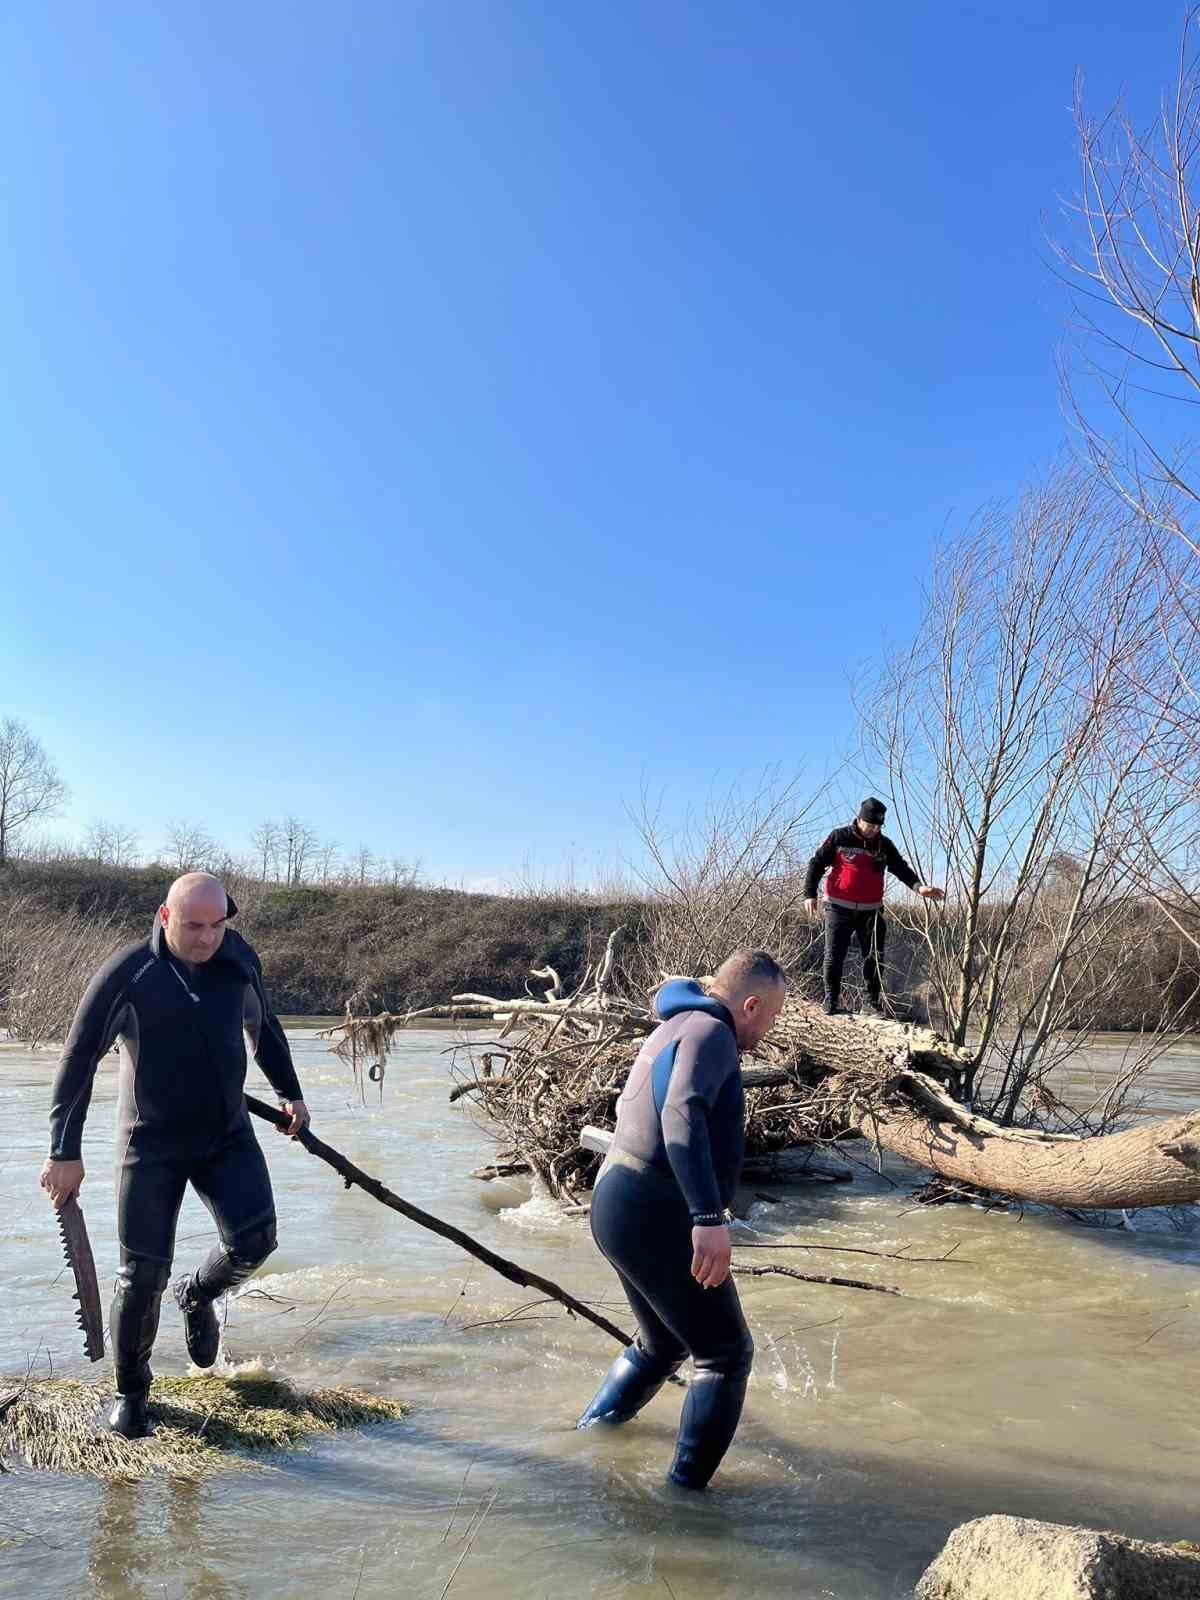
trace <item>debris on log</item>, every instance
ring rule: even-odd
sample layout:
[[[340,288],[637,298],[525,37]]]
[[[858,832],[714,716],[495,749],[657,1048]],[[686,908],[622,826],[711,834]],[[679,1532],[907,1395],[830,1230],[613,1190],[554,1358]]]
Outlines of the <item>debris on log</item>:
[[[1097,1137],[995,1124],[957,1099],[974,1055],[928,1027],[854,1015],[827,1016],[817,1007],[790,995],[772,1031],[744,1063],[748,1164],[802,1147],[834,1154],[840,1141],[861,1137],[962,1189],[1074,1210],[1123,1209],[1200,1201],[1200,1112]],[[599,1168],[600,1154],[579,1142],[584,1126],[612,1129],[617,1099],[642,1040],[657,1024],[650,1007],[612,990],[612,940],[604,961],[605,983],[562,996],[556,973],[547,997],[507,999],[472,993],[454,995],[444,1007],[347,1019],[334,1030],[337,1051],[359,1069],[364,1058],[382,1060],[398,1032],[434,1011],[491,1020],[499,1035],[456,1047],[454,1098],[477,1109],[510,1163],[524,1163],[550,1193],[575,1206]]]

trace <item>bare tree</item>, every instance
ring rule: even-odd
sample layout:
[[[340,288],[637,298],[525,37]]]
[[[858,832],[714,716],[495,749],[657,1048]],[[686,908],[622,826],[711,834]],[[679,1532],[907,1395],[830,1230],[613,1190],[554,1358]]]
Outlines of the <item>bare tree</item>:
[[[1200,401],[1200,211],[1197,160],[1200,155],[1200,62],[1195,51],[1199,10],[1186,13],[1173,86],[1164,96],[1157,120],[1140,128],[1120,102],[1095,119],[1085,109],[1082,78],[1076,84],[1075,117],[1080,167],[1079,195],[1066,207],[1066,237],[1051,242],[1074,298],[1072,336],[1063,367],[1066,395],[1094,463],[1119,493],[1151,523],[1181,537],[1195,554],[1200,554],[1195,518],[1200,509],[1200,481],[1193,474],[1189,451],[1168,443],[1168,401]]]
[[[365,844],[360,844],[346,864],[343,874],[344,881],[349,884],[364,885],[374,881],[376,857],[373,851]]]
[[[211,870],[221,856],[221,848],[200,824],[177,822],[168,829],[167,842],[162,853],[163,862],[181,873],[196,870]]]
[[[327,884],[333,876],[339,848],[336,842],[327,842],[319,845],[316,851],[316,857],[321,884]]]
[[[0,724],[0,866],[5,865],[29,824],[58,813],[69,792],[44,748],[28,727],[18,719],[6,718]]]
[[[318,849],[319,841],[316,832],[298,818],[288,815],[282,825],[281,852],[284,864],[284,880],[291,885],[297,885],[303,882]]]
[[[278,875],[282,837],[282,830],[279,824],[270,820],[265,820],[256,827],[251,836],[251,840],[259,867],[259,876],[263,883]]]
[[[973,1090],[990,1117],[1028,1120],[1045,1098],[1045,1076],[1096,1024],[1140,941],[1120,937],[1135,922],[1147,860],[1146,831],[1163,825],[1173,806],[1170,781],[1158,758],[1163,726],[1160,706],[1138,689],[1163,649],[1151,566],[1140,520],[1090,472],[1063,468],[1025,498],[1012,514],[992,513],[938,554],[924,619],[913,648],[896,653],[859,699],[870,771],[885,772],[908,853],[926,880],[947,883],[947,911],[901,906],[893,913],[924,945],[930,995],[954,1042],[974,1049]],[[1173,1019],[1170,1007],[1146,996],[1147,1064]]]
[[[803,914],[803,863],[811,847],[812,817],[824,791],[806,791],[798,778],[787,780],[768,772],[751,789],[735,785],[670,826],[645,792],[635,821],[651,865],[639,875],[650,902],[646,917],[647,935],[631,958],[640,964],[632,978],[641,989],[656,986],[667,973],[709,974],[732,949],[746,944],[769,949],[789,972],[802,968],[815,937]]]
[[[1120,101],[1096,117],[1088,114],[1080,81],[1074,102],[1081,182],[1055,250],[1073,294],[1073,337],[1063,364],[1064,392],[1094,466],[1143,519],[1147,544],[1154,553],[1163,652],[1139,687],[1162,711],[1159,764],[1169,777],[1175,801],[1170,827],[1153,830],[1154,815],[1146,817],[1151,872],[1145,885],[1178,934],[1194,942],[1200,919],[1200,477],[1188,410],[1200,399],[1200,8],[1185,15],[1174,72],[1155,119],[1140,126]]]
[[[98,819],[90,824],[84,835],[84,852],[100,865],[126,866],[135,863],[140,834],[125,825]]]

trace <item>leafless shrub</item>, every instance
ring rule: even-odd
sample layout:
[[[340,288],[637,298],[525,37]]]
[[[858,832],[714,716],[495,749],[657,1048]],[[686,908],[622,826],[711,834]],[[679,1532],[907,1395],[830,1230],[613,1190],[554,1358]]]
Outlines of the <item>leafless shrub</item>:
[[[16,896],[0,901],[0,1022],[9,1036],[33,1047],[65,1037],[81,993],[95,971],[126,936],[119,918],[110,914],[51,913],[37,906],[30,897]]]

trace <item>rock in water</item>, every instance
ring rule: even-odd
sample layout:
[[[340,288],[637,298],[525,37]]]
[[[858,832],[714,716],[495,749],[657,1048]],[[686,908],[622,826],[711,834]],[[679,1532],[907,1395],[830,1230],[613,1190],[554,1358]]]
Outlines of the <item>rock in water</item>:
[[[1167,1545],[1146,1543],[1118,1535],[1004,1515],[993,1515],[966,1522],[953,1530],[943,1549],[918,1582],[914,1600],[1200,1600],[1200,1554]]]

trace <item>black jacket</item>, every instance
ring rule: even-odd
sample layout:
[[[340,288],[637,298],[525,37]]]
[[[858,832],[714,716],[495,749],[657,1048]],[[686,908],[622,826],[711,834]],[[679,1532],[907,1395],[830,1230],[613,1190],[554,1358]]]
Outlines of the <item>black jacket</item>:
[[[830,833],[810,859],[805,879],[804,899],[816,898],[819,881],[828,870],[831,877],[824,893],[830,903],[857,910],[875,909],[883,904],[885,875],[888,870],[910,888],[916,888],[921,881],[890,840],[883,833],[867,840],[852,823]]]
[[[204,1156],[249,1124],[243,1091],[247,1064],[244,1029],[249,1029],[259,1066],[282,1100],[303,1098],[286,1038],[266,999],[258,957],[245,939],[228,928],[215,956],[192,971],[171,955],[160,919],[148,939],[117,951],[94,976],[77,1009],[53,1086],[50,1155],[56,1159],[78,1159],[97,1065],[114,1041],[120,1042],[118,1137],[126,1153],[181,1158]]]

